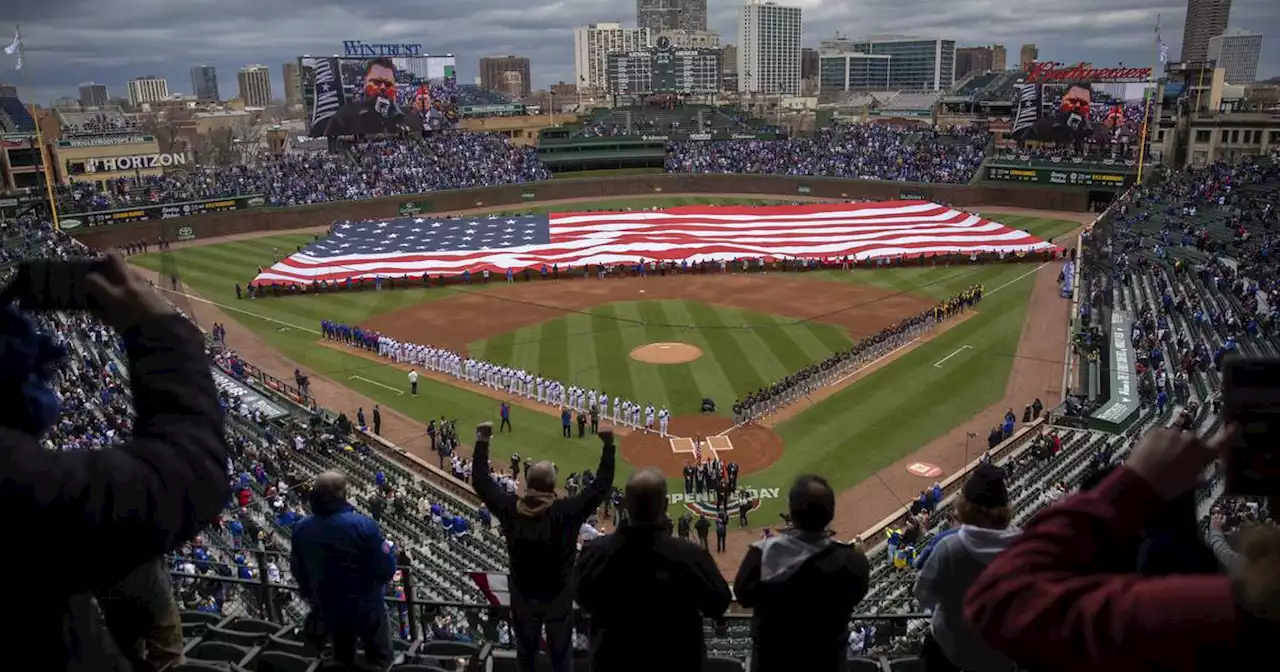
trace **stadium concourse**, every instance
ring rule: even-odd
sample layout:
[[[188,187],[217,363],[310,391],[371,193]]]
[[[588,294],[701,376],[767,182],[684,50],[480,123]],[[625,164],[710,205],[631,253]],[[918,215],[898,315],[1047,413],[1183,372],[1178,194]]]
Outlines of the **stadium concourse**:
[[[512,633],[505,609],[487,604],[494,594],[480,590],[473,573],[502,574],[510,567],[502,540],[474,499],[447,478],[426,478],[385,445],[312,403],[321,396],[322,380],[302,387],[263,372],[237,348],[237,328],[199,320],[211,329],[209,362],[222,386],[226,433],[234,453],[229,471],[234,496],[219,521],[165,560],[173,575],[188,661],[224,661],[249,669],[312,669],[325,652],[307,642],[301,625],[307,611],[285,560],[313,477],[327,469],[347,472],[354,506],[373,516],[404,554],[387,592],[398,663],[440,664],[461,658],[510,670]],[[1225,356],[1280,354],[1274,327],[1280,289],[1275,202],[1280,193],[1276,156],[1189,172],[1168,172],[1128,193],[1082,237],[1078,298],[1085,327],[1074,341],[1075,369],[1089,390],[1089,376],[1099,375],[1090,357],[1104,333],[1090,318],[1120,309],[1135,314],[1128,338],[1136,356],[1140,408],[1133,422],[1119,433],[1077,428],[1098,402],[1090,393],[1075,393],[1048,418],[1028,423],[989,455],[1002,472],[1014,525],[1027,525],[1038,512],[1079,501],[1069,494],[1128,457],[1140,433],[1170,423],[1209,438],[1222,429],[1219,370]],[[918,669],[921,643],[932,626],[919,605],[911,556],[954,528],[977,496],[958,480],[937,496],[931,495],[862,543],[870,560],[869,590],[856,609],[849,636],[849,656],[860,669]],[[40,315],[41,329],[56,336],[69,352],[53,379],[65,414],[41,440],[49,450],[106,450],[132,437],[129,372],[118,337],[109,328],[84,315]],[[1100,666],[1107,660],[1145,661],[1187,644],[1160,635],[1183,622],[1149,627],[1151,639],[1114,641],[1103,637],[1070,651],[1057,648],[1059,620],[1048,631],[1031,626],[1010,637],[989,626],[989,643],[1030,667],[1054,666],[1058,655]],[[1193,498],[1195,524],[1207,539],[1169,550],[1172,561],[1197,548],[1227,568],[1255,562],[1230,550],[1237,529],[1271,517],[1265,501],[1225,496],[1220,470],[1211,468]],[[3,259],[76,257],[89,253],[33,215],[4,223]],[[730,616],[726,628],[707,621],[703,635],[715,669],[740,670],[751,654],[754,636],[745,618]],[[1019,356],[1048,366],[1024,372],[1049,390],[1062,378],[1060,352]],[[1108,571],[1133,568],[1156,574],[1171,571],[1147,554],[1141,561],[1113,543]],[[574,644],[584,650],[591,620],[584,618]],[[1057,278],[1044,274],[1035,291],[1056,290]],[[1007,567],[1008,575],[983,581],[1017,580],[1019,567]],[[1192,624],[1211,638],[1219,631]]]

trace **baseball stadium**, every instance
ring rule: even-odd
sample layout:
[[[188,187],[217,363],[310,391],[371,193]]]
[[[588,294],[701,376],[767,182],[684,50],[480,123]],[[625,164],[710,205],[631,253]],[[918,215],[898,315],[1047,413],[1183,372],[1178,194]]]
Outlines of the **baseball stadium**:
[[[1274,328],[1276,195],[1280,195],[1280,127],[1274,118],[1185,118],[1192,71],[1032,63],[1021,69],[975,71],[936,91],[843,92],[817,98],[809,116],[692,94],[609,80],[613,95],[539,116],[508,95],[458,82],[450,62],[411,72],[397,58],[298,58],[304,111],[299,130],[264,135],[253,158],[191,144],[164,148],[129,110],[40,110],[0,93],[4,137],[30,136],[0,163],[13,196],[1,197],[6,277],[20,293],[40,260],[93,260],[97,286],[120,254],[119,286],[157,294],[201,342],[188,381],[147,388],[163,368],[143,354],[139,327],[90,293],[90,311],[12,312],[47,337],[53,375],[32,363],[31,376],[61,404],[34,439],[57,454],[132,450],[134,438],[162,431],[156,408],[202,393],[218,404],[212,453],[142,470],[188,494],[164,504],[141,475],[137,492],[176,517],[164,544],[136,530],[136,566],[158,570],[182,640],[164,669],[318,670],[358,660],[374,669],[434,670],[597,669],[771,670],[790,659],[802,670],[1079,669],[1120,654],[1125,638],[1064,649],[1057,630],[994,598],[1012,600],[1068,576],[1131,571],[1128,555],[1049,570],[1056,542],[1124,555],[1109,517],[1092,514],[1107,495],[1153,517],[1172,480],[1143,450],[1200,450],[1227,435],[1222,392],[1226,363],[1280,354]],[[1265,499],[1235,494],[1210,455],[1176,498],[1194,550],[1151,527],[1169,568],[1200,552],[1225,583],[1227,562],[1259,562],[1231,549],[1272,515]],[[805,589],[854,580],[847,612],[835,608],[838,668],[769,640],[779,601],[803,605],[845,600]],[[630,649],[609,632],[663,617],[665,591],[707,594],[693,637],[700,668]],[[371,539],[380,564],[371,593],[339,617],[331,559],[348,551],[322,531],[341,517],[345,539]],[[678,589],[610,567],[649,528],[663,531],[645,552],[680,565],[652,573],[701,578]],[[1256,151],[1208,156],[1189,139],[1212,123],[1259,127]],[[546,596],[530,587],[529,535],[574,572]],[[1224,631],[1206,625],[1204,636],[1124,658],[1179,669]],[[1002,543],[963,580],[939,556],[964,552],[976,533]],[[974,640],[947,640],[940,614],[964,612]],[[194,405],[175,421],[193,435],[204,422]],[[30,163],[49,189],[16,189]],[[1158,648],[1171,631],[1154,627],[1133,646]],[[769,565],[790,547],[801,556],[780,575]],[[97,598],[110,625],[114,598],[105,586]],[[1139,98],[1119,97],[1115,84],[1142,84]],[[640,654],[647,668],[603,662]],[[1043,603],[1065,623],[1073,607]],[[946,599],[942,585],[974,587]]]

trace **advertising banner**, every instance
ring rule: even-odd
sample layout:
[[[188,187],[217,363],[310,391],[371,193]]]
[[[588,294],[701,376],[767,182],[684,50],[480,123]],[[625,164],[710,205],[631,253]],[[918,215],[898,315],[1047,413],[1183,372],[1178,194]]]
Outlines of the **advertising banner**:
[[[95,147],[153,142],[155,138],[151,135],[131,134],[118,135],[75,137],[58,140],[56,145],[61,148]]]
[[[1128,186],[1135,181],[1136,175],[1130,172],[1083,169],[1055,169],[1018,166],[997,166],[987,166],[985,179],[989,181],[1003,181],[1050,185],[1102,188],[1120,188]]]
[[[532,190],[526,190],[522,192],[521,197],[522,201],[531,201],[536,200],[536,192]]]
[[[810,185],[800,184],[797,188],[798,193],[804,195],[810,194],[812,192]]]
[[[187,165],[189,157],[184,153],[156,153],[150,154],[114,157],[92,158],[84,160],[85,172],[89,173],[100,172],[114,172],[147,169],[183,167]]]
[[[83,227],[95,227],[134,222],[179,218],[207,213],[250,209],[265,206],[265,199],[260,196],[243,196],[230,198],[180,203],[149,205],[124,209],[83,213],[72,213],[60,219],[60,227],[67,231]]]
[[[409,201],[402,203],[399,207],[399,215],[404,216],[416,215],[430,210],[430,206],[429,202],[421,201]]]

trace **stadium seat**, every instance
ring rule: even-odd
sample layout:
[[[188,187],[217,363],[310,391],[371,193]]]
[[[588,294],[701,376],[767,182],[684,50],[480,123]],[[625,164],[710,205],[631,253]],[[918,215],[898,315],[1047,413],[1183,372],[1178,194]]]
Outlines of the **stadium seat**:
[[[920,657],[911,657],[891,659],[887,663],[887,668],[892,672],[924,672],[925,668],[923,661]]]
[[[180,619],[183,624],[194,624],[215,625],[227,620],[227,617],[220,614],[197,611],[182,611],[180,614]]]
[[[189,660],[209,662],[224,662],[242,665],[253,655],[254,649],[222,641],[201,641],[188,648],[185,654]]]
[[[223,662],[219,662],[192,660],[189,660],[180,664],[166,669],[170,672],[248,672],[247,669],[239,665]]]
[[[279,651],[264,651],[253,660],[252,666],[255,672],[314,672],[320,667],[321,663],[319,659],[291,654]]]
[[[227,642],[246,647],[252,647],[265,645],[272,634],[280,629],[280,626],[276,626],[274,631],[266,632],[244,631],[227,627],[228,624],[220,626],[209,626],[203,636],[203,641],[210,642]]]
[[[849,658],[846,665],[846,672],[884,672],[884,666],[880,660],[862,657]]]
[[[472,643],[453,641],[431,641],[425,643],[417,653],[419,655],[434,657],[473,658],[479,654],[481,648]]]
[[[288,636],[282,635],[270,635],[266,644],[266,648],[271,651],[279,651],[305,657],[316,657],[320,656],[321,652],[309,643],[294,639]]]
[[[403,664],[389,668],[395,672],[448,672],[442,668],[419,664]]]
[[[743,662],[737,659],[720,656],[710,656],[703,668],[705,672],[744,672]]]

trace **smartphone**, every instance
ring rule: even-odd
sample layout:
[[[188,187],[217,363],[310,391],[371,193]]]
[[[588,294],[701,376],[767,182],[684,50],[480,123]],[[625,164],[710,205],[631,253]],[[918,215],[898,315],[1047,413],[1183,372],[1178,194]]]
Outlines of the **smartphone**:
[[[1223,456],[1226,492],[1231,495],[1258,496],[1280,495],[1280,359],[1254,359],[1232,358],[1223,363],[1223,391],[1224,419],[1239,426],[1242,433],[1236,442],[1227,447]]]
[[[20,264],[7,292],[24,310],[37,312],[56,311],[87,311],[91,305],[87,279],[90,274],[99,270],[105,262],[100,259],[76,259],[72,260],[28,260]]]

